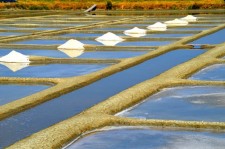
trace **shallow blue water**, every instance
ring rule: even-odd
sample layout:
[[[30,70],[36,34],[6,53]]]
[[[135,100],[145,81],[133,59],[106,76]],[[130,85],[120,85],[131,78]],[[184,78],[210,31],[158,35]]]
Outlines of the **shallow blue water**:
[[[224,118],[225,112],[225,87],[210,87],[208,86],[204,87],[200,87],[196,86],[194,87],[186,87],[174,88],[166,89],[146,99],[146,101],[136,106],[125,112],[120,114],[121,116],[126,117],[144,118],[155,119],[163,119],[182,120],[186,120],[209,121],[225,121],[225,116]]]
[[[111,129],[93,133],[78,140],[66,148],[69,149],[126,149],[224,149],[225,143],[224,141],[225,137],[225,133],[201,132],[188,131],[168,130],[159,130],[151,128],[140,128],[136,127],[132,128],[119,128],[115,127]]]
[[[3,131],[0,134],[0,148],[11,144],[23,138],[63,120],[68,118],[79,113],[88,108],[136,84],[156,76],[169,69],[179,64],[191,59],[196,56],[206,51],[202,50],[175,50],[152,59],[131,68],[102,79],[98,81],[87,86],[52,100],[28,110],[6,119],[0,122],[0,129]]]
[[[223,29],[214,33],[201,38],[190,43],[193,44],[219,44],[225,42],[225,38],[224,37],[225,33],[225,29]]]
[[[0,32],[0,36],[15,36],[27,34],[28,33],[15,32]]]
[[[55,78],[60,77],[58,78],[67,77],[78,76],[90,73],[104,68],[108,66],[107,64],[50,64],[46,65],[35,65],[28,66],[15,72],[11,70],[7,67],[4,65],[0,65],[0,76],[3,77],[38,77],[42,78],[47,77]]]
[[[207,67],[204,69],[191,76],[189,79],[196,80],[205,80],[220,81],[225,81],[225,64],[217,64]]]
[[[43,90],[48,88],[48,86],[40,85],[17,85],[13,84],[11,85],[7,84],[9,85],[0,85],[0,106],[15,100],[32,94]]]

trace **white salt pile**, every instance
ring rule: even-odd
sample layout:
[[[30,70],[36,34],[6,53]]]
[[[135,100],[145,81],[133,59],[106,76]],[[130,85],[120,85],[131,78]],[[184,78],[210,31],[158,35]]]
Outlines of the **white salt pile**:
[[[98,41],[100,40],[105,41],[121,41],[125,40],[120,37],[110,32],[109,32],[95,39]]]
[[[181,20],[184,20],[190,22],[196,22],[197,21],[197,17],[195,17],[191,15],[187,15],[186,17],[181,18]]]
[[[20,63],[24,63],[31,62],[29,60],[29,56],[27,56],[13,50],[14,51],[12,51],[8,54],[6,56],[0,57],[0,62],[11,62]]]
[[[173,19],[175,20],[167,21],[164,23],[167,24],[169,26],[183,26],[188,25],[188,22],[184,20],[178,19]]]
[[[110,32],[107,33],[95,39],[97,41],[107,46],[114,46],[120,42],[124,41],[122,40],[125,40],[120,37]]]
[[[149,30],[162,31],[166,31],[167,29],[167,25],[163,23],[159,22],[154,23],[156,24],[150,25],[147,27]]]
[[[129,30],[125,30],[124,33],[133,34],[146,34],[146,30],[145,29],[141,29],[137,27],[133,27],[135,28]]]
[[[10,62],[0,62],[0,64],[1,64],[5,66],[11,70],[11,71],[15,72],[24,68],[28,67],[29,65],[29,63],[20,63],[22,62],[18,63],[12,62],[14,63]]]
[[[133,29],[127,30],[124,31],[124,34],[132,37],[138,37],[145,36],[147,31],[143,29],[137,28],[139,27],[134,27]]]
[[[75,50],[71,49],[60,49],[58,50],[64,53],[70,57],[74,58],[79,56],[83,54],[84,52],[84,50],[80,49],[73,49]]]
[[[65,43],[57,47],[59,49],[74,49],[72,50],[77,49],[83,49],[84,51],[84,44],[79,41],[72,39],[69,40]]]

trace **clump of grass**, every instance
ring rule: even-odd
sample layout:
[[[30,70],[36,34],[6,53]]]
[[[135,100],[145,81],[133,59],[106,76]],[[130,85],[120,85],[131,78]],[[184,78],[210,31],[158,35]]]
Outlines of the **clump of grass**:
[[[112,8],[113,6],[111,1],[109,0],[107,0],[106,5],[106,10],[112,10]]]

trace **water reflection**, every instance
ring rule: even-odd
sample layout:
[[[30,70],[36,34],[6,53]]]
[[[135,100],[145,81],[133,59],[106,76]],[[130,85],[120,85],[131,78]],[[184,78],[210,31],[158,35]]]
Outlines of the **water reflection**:
[[[5,66],[9,69],[14,72],[18,71],[29,66],[29,63],[15,63],[9,62],[11,63],[7,62],[0,62],[0,64]]]

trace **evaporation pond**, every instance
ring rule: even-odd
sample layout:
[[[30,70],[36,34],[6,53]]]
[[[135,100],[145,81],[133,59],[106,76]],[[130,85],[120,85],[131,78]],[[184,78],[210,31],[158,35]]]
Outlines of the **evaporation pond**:
[[[26,96],[30,95],[43,90],[47,89],[50,86],[38,85],[17,85],[11,84],[13,85],[0,85],[0,106],[13,101],[17,99],[22,98]]]
[[[225,34],[225,29],[223,29],[221,30],[209,35],[206,35],[206,36],[192,42],[191,44],[219,44],[225,42],[224,36]]]
[[[22,63],[2,63],[1,61],[0,66],[0,76],[3,77],[49,77],[55,78],[56,77],[69,77],[82,75],[97,71],[104,68],[108,66],[107,64],[58,64],[38,65],[28,65],[22,66],[21,67]]]
[[[0,130],[2,131],[0,134],[0,148],[2,148],[9,145],[34,133],[77,114],[110,97],[136,84],[156,76],[169,69],[175,66],[193,58],[206,51],[203,50],[176,50],[164,54],[128,69],[117,73],[102,79],[84,87],[39,105],[33,108],[3,120],[0,123]]]
[[[190,78],[190,79],[197,80],[205,80],[220,81],[225,81],[225,64],[216,64],[211,66],[210,66],[198,72],[191,77]]]
[[[143,128],[145,127],[140,128],[136,127],[130,128],[122,128],[114,127],[107,130],[100,131],[98,132],[94,132],[79,139],[65,149],[124,149],[224,149],[225,143],[224,141],[225,137],[225,133],[202,132],[175,130],[159,130],[151,128]]]
[[[195,86],[190,87],[177,87],[173,88],[165,89],[158,93],[148,98],[142,103],[125,111],[120,113],[119,115],[125,117],[129,117],[153,119],[181,120],[209,121],[225,121],[225,87]]]

